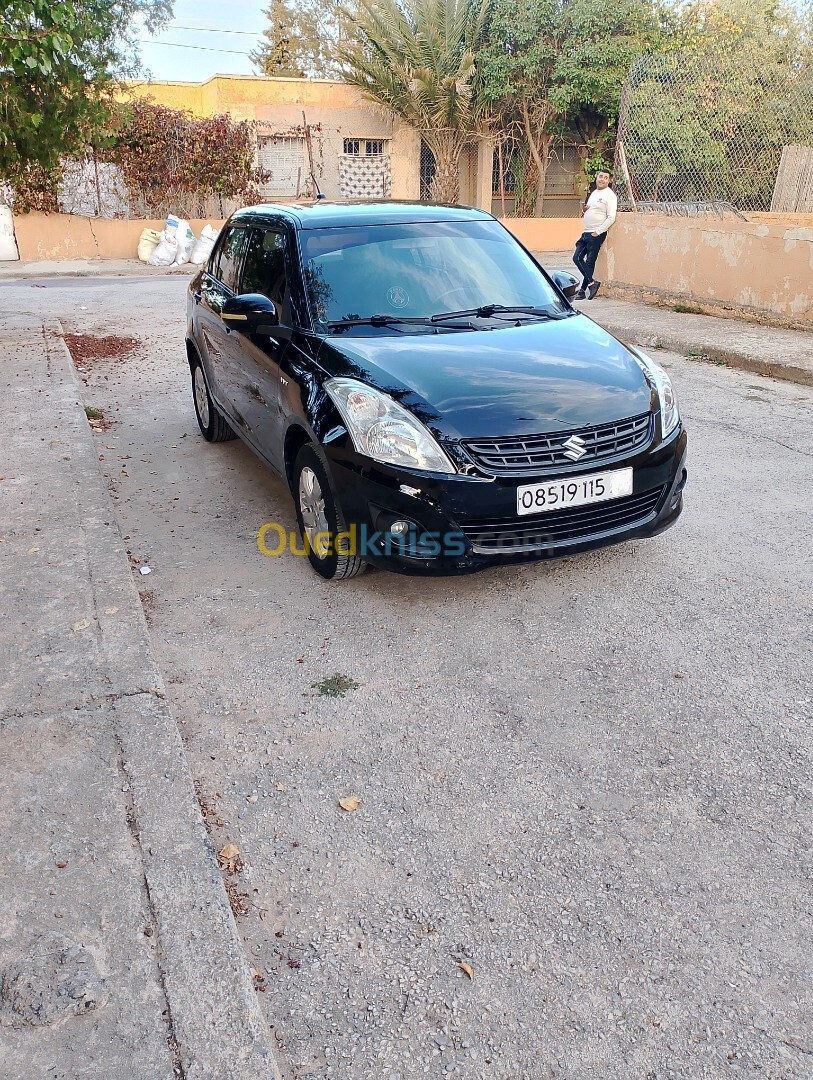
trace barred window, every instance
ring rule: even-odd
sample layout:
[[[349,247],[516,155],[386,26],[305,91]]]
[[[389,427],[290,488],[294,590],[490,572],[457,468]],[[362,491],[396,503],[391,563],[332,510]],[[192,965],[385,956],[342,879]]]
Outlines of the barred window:
[[[352,156],[383,156],[386,152],[386,146],[387,140],[381,139],[372,139],[344,138],[344,154]]]

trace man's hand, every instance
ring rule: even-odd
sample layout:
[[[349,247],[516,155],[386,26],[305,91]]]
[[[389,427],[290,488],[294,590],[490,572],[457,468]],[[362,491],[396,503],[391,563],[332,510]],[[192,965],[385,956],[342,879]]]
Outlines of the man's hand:
[[[598,237],[599,235],[600,234],[596,231],[594,231],[590,234],[594,237]]]

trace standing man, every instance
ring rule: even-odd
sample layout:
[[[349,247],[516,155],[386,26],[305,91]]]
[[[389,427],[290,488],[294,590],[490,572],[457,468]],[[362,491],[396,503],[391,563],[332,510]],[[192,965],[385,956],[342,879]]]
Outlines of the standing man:
[[[609,171],[602,170],[597,173],[595,180],[595,188],[582,206],[583,214],[583,227],[582,234],[576,245],[573,257],[573,261],[583,277],[581,288],[574,298],[578,300],[593,299],[598,291],[601,282],[594,279],[593,275],[597,258],[608,231],[615,221],[617,213],[617,197],[610,187],[611,176]]]

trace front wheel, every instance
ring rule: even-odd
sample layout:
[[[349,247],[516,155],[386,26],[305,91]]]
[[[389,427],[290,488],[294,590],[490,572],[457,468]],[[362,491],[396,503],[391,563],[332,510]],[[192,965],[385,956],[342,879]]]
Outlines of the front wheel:
[[[363,572],[366,566],[365,562],[354,553],[340,506],[334,496],[325,465],[315,446],[307,443],[299,452],[294,463],[292,491],[295,503],[298,523],[309,561],[314,570],[323,577],[330,580],[351,578]]]
[[[192,385],[195,410],[200,429],[205,439],[211,442],[222,442],[236,438],[235,434],[212,400],[207,384],[205,374],[200,359],[195,355],[192,364]]]

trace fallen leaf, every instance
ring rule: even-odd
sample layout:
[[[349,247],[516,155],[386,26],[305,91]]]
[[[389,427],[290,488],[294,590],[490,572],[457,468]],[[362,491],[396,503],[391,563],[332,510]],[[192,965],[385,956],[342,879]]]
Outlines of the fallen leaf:
[[[466,975],[470,980],[473,979],[473,970],[472,966],[468,963],[464,961],[458,961],[457,965]]]
[[[27,553],[29,555],[33,555],[39,552],[40,548],[35,546],[30,548]]]
[[[113,606],[104,609],[104,613],[108,615],[115,614],[118,610],[118,606]]]
[[[228,843],[219,851],[219,858],[227,861],[233,859],[240,854],[240,850],[238,846],[232,843]]]
[[[89,620],[83,619],[72,625],[72,631],[77,632],[89,628],[91,624]]]
[[[286,790],[284,786],[281,782],[277,782],[275,785],[276,790],[280,792],[285,792],[285,789]]]
[[[361,799],[355,795],[342,798],[338,802],[339,806],[346,812],[355,812],[361,805]]]
[[[253,804],[257,802],[258,798],[257,794],[251,794],[246,797],[246,802]]]

